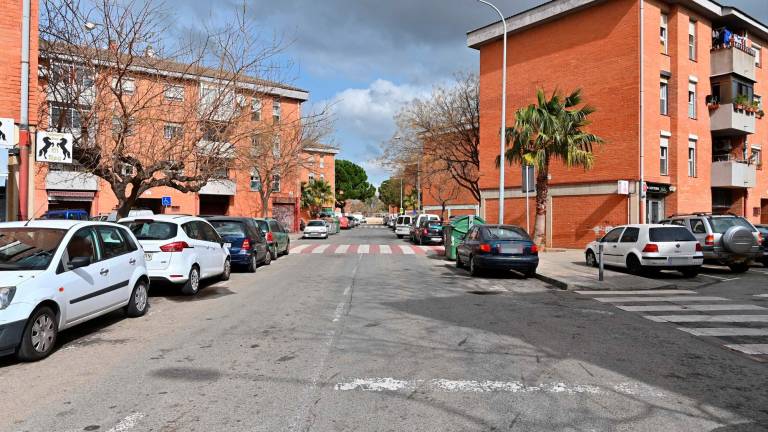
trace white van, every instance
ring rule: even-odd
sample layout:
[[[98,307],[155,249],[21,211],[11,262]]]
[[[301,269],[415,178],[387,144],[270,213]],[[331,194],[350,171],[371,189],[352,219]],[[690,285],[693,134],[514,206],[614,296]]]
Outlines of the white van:
[[[410,215],[400,215],[397,219],[395,226],[395,233],[398,239],[410,234],[411,223],[413,219]]]

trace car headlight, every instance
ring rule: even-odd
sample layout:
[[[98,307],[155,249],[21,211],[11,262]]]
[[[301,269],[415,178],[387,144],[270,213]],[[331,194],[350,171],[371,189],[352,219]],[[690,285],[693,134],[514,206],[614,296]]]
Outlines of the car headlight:
[[[0,310],[7,308],[11,302],[15,294],[16,287],[0,287]]]

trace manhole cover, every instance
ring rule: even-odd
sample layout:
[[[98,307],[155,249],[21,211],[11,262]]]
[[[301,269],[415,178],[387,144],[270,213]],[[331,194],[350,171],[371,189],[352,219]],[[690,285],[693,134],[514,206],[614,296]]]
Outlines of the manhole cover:
[[[497,295],[502,293],[502,291],[487,291],[476,290],[472,291],[468,291],[468,293],[476,295]]]

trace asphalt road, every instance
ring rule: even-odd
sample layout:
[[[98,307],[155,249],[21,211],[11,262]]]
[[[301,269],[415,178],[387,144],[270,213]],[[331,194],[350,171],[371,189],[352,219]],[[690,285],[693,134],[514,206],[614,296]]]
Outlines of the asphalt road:
[[[428,250],[409,249],[386,228],[359,228],[322,240],[293,242],[303,250],[281,258],[253,274],[234,274],[229,282],[209,285],[195,298],[182,297],[169,287],[153,287],[149,316],[127,320],[118,312],[62,333],[58,350],[46,360],[28,365],[0,358],[0,431],[488,431],[493,430],[592,431],[768,431],[768,364],[763,356],[748,355],[724,347],[730,343],[767,343],[768,339],[701,337],[678,329],[698,324],[669,322],[669,312],[636,312],[627,306],[657,304],[644,301],[607,301],[599,295],[557,291],[536,280],[525,280],[512,275],[473,279]],[[730,296],[727,302],[768,308],[766,274],[756,273],[731,281],[713,279],[678,296]],[[765,329],[768,324],[747,322],[741,328]],[[696,303],[670,299],[665,305]],[[350,245],[321,248],[317,244]]]

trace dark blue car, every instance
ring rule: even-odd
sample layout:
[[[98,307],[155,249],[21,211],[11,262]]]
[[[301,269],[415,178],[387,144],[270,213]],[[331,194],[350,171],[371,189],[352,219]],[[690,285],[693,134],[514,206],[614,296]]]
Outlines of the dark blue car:
[[[89,220],[89,214],[87,211],[80,209],[72,209],[70,210],[50,210],[45,213],[41,218],[51,220],[51,219],[60,220]]]
[[[526,277],[534,276],[539,262],[538,249],[526,232],[522,228],[512,225],[490,225],[480,224],[472,227],[457,247],[456,265],[461,268],[468,265],[471,276],[477,276],[484,270],[499,270],[503,271],[514,270],[520,272]]]
[[[246,267],[247,271],[252,272],[256,271],[257,267],[262,264],[267,265],[271,264],[272,256],[268,251],[267,242],[262,232],[256,223],[252,218],[244,218],[234,217],[218,216],[206,218],[216,230],[222,238],[224,242],[229,244],[230,257],[232,266]]]

